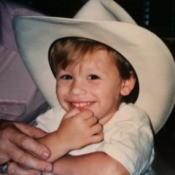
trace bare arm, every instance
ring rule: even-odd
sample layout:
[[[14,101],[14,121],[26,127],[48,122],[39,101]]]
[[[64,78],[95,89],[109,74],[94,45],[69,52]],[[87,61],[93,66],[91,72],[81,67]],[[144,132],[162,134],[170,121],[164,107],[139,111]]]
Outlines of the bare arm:
[[[35,138],[39,138],[44,136],[46,134],[40,130],[36,128],[22,123],[16,122],[11,122],[3,120],[1,120],[0,123],[0,164],[1,164],[11,159],[12,160],[24,166],[27,166],[36,170],[33,170],[33,172],[46,171],[51,171],[52,167],[51,164],[45,161],[50,155],[50,151],[47,148],[47,147],[40,143],[35,140]],[[31,174],[31,169],[29,173],[29,171],[20,169],[20,167],[13,163],[12,166],[10,163],[9,170],[9,174],[12,172],[11,174],[15,174],[19,175],[25,172],[25,175]],[[32,156],[35,155],[37,156]],[[21,171],[22,173],[19,172]]]
[[[39,139],[39,141],[46,145],[50,150],[51,151],[51,155],[48,161],[52,162],[58,159],[66,154],[71,150],[80,148],[89,144],[95,143],[99,142],[103,140],[102,126],[99,124],[97,119],[91,111],[83,111],[81,112],[77,109],[73,109],[73,110],[66,114],[58,130],[54,132],[49,134],[43,138]]]
[[[103,152],[97,152],[93,153],[79,156],[67,156],[63,157],[55,162],[54,165],[53,173],[55,174],[64,175],[103,175],[129,175],[129,173],[120,163],[109,156]]]

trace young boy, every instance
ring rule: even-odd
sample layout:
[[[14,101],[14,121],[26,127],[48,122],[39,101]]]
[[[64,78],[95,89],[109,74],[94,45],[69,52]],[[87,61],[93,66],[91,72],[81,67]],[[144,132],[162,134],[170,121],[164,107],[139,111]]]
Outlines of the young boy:
[[[174,78],[168,79],[175,76],[175,65],[171,54],[163,42],[152,33],[134,24],[127,23],[128,16],[111,0],[90,0],[79,12],[74,19],[70,19],[49,17],[24,17],[16,19],[14,25],[19,48],[23,59],[39,88],[49,103],[53,108],[38,119],[38,126],[49,133],[46,137],[39,140],[49,147],[52,153],[49,161],[54,162],[54,166],[53,173],[60,174],[98,175],[99,174],[143,174],[150,173],[150,167],[153,157],[153,139],[151,127],[147,116],[144,111],[148,114],[155,132],[158,132],[165,122],[174,104],[175,98],[175,85]],[[138,97],[134,105],[124,103],[125,97],[131,94],[137,81],[135,75],[134,70],[138,77],[139,89]],[[48,63],[48,51],[49,47],[50,64],[56,78],[55,80]],[[129,62],[135,70],[130,69]],[[126,98],[126,102],[133,102],[136,100],[131,101]],[[122,70],[127,72],[124,77]],[[117,22],[123,17],[123,22]],[[122,62],[127,59],[127,63]]]
[[[56,92],[59,103],[66,112],[60,126],[49,113],[39,117],[37,126],[50,133],[54,129],[47,126],[52,126],[56,122],[58,129],[40,140],[43,143],[51,150],[51,156],[49,161],[53,161],[58,160],[54,164],[53,174],[66,174],[70,171],[81,174],[107,174],[108,171],[111,174],[135,174],[147,171],[152,163],[153,157],[153,137],[151,128],[147,114],[133,104],[127,104],[124,102],[134,102],[137,97],[137,89],[133,90],[135,86],[137,78],[135,72],[132,67],[125,58],[113,49],[99,42],[83,38],[70,37],[60,39],[53,44],[50,53],[50,64],[57,81]],[[66,154],[84,156],[83,160],[83,164],[75,163],[77,161],[71,161],[67,167],[65,158],[58,159]],[[104,167],[100,164],[94,163],[99,157],[106,162]],[[55,117],[62,118],[63,113],[55,113]],[[89,163],[89,156],[93,156],[93,163]],[[130,161],[139,164],[133,166]],[[67,157],[68,161],[75,158]],[[65,166],[62,165],[62,161],[65,161]],[[72,167],[77,164],[77,168]],[[133,161],[133,153],[135,157]],[[49,116],[49,121],[46,117]],[[85,171],[86,167],[88,171]]]

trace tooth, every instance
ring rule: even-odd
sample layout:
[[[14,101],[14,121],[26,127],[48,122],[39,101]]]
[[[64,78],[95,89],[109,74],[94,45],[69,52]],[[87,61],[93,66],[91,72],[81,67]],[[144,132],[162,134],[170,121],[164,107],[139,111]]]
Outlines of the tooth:
[[[80,103],[72,103],[72,105],[74,105],[76,107],[82,107],[86,106],[90,104],[90,102],[82,102]]]

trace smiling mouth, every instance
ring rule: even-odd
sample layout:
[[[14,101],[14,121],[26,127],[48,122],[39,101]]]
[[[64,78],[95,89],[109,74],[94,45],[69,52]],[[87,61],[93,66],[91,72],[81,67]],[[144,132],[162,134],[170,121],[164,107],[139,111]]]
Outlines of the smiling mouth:
[[[73,106],[75,108],[80,108],[78,109],[85,108],[86,108],[92,105],[94,102],[71,102],[71,106]]]

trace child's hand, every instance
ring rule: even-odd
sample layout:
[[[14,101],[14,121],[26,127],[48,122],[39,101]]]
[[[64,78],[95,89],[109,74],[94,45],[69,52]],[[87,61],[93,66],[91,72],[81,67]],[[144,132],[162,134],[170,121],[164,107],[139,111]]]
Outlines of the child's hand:
[[[80,111],[77,109],[73,109],[65,115],[63,120],[57,132],[59,138],[60,137],[61,137],[63,142],[65,142],[65,146],[69,148],[66,148],[70,151],[73,149],[77,149],[92,143],[97,143],[103,140],[103,134],[102,129],[103,129],[102,125],[98,123],[98,118],[94,116],[93,112],[92,112],[88,110]]]

